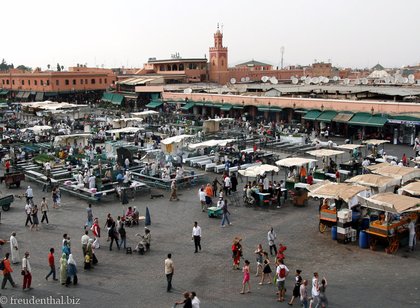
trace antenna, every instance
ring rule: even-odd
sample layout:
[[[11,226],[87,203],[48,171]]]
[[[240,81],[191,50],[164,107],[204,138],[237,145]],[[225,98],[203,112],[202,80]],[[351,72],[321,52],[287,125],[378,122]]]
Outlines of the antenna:
[[[221,32],[223,35],[223,22],[221,25]]]
[[[231,84],[235,84],[236,83],[236,79],[235,78],[231,78],[230,81]]]
[[[281,48],[281,69],[283,69],[283,64],[284,56],[285,48],[283,45]]]
[[[262,76],[261,79],[262,82],[266,83],[269,79],[270,78],[266,76]]]

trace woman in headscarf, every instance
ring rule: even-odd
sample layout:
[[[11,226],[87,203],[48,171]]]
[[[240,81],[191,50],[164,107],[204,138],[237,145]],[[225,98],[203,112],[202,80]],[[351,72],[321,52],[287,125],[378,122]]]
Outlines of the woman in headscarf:
[[[66,239],[63,243],[62,249],[62,253],[66,255],[66,259],[68,259],[70,254],[71,254],[70,246],[68,241]]]
[[[93,259],[93,239],[89,239],[86,251],[84,267],[85,270],[90,269],[91,269],[91,267]]]
[[[62,285],[66,285],[67,275],[67,258],[65,253],[63,253],[61,258],[60,261],[60,282]]]
[[[73,284],[76,285],[78,281],[77,274],[76,262],[75,261],[72,254],[70,254],[67,263],[67,278],[66,285],[69,285],[73,278]]]

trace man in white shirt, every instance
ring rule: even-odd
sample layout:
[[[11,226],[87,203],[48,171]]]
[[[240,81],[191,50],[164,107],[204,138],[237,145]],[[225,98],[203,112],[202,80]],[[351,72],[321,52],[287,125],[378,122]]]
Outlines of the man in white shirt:
[[[198,297],[197,297],[195,292],[193,291],[191,292],[191,296],[192,302],[191,300],[192,308],[200,308],[200,301]]]
[[[310,302],[310,307],[318,307],[319,305],[320,300],[319,295],[320,295],[319,291],[319,287],[318,274],[316,271],[312,279],[312,289],[311,294],[312,292],[312,298]]]
[[[88,231],[86,230],[84,235],[81,237],[81,241],[83,254],[85,257],[87,250],[87,246],[90,238],[88,234]]]
[[[172,286],[172,279],[174,272],[174,266],[173,262],[171,258],[171,254],[168,254],[167,256],[167,260],[166,258],[164,263],[165,267],[165,273],[167,280],[167,292],[171,292]]]
[[[228,176],[230,175],[227,175],[224,180],[224,188],[225,194],[227,197],[228,193],[230,196],[231,181],[230,177]]]
[[[201,227],[197,225],[199,224],[196,222],[194,222],[194,226],[192,232],[192,238],[194,241],[195,248],[195,252],[193,253],[197,253],[199,249],[200,252],[201,250]]]
[[[31,187],[29,185],[26,191],[26,198],[28,203],[33,200],[33,191]]]
[[[28,222],[32,225],[33,223],[31,218],[32,208],[31,204],[28,201],[25,206],[25,212],[27,216],[25,224],[25,228],[27,226]]]
[[[23,259],[22,260],[22,272],[24,273],[23,282],[23,291],[28,291],[32,289],[31,286],[32,278],[31,271],[31,267],[29,261],[29,252],[25,252],[25,255]]]
[[[206,204],[206,194],[204,190],[204,186],[201,186],[200,190],[199,191],[199,199],[201,204],[202,210],[202,212],[205,212]]]
[[[277,278],[277,285],[279,298],[278,299],[279,302],[283,302],[285,299],[285,280],[288,274],[289,274],[289,270],[286,265],[283,264],[283,260],[280,260],[276,270]]]
[[[264,192],[268,192],[269,188],[269,180],[267,176],[265,176],[263,182],[263,188]]]
[[[407,250],[413,252],[416,245],[416,237],[415,222],[410,219],[408,219],[407,222],[408,222],[409,238],[409,250]]]

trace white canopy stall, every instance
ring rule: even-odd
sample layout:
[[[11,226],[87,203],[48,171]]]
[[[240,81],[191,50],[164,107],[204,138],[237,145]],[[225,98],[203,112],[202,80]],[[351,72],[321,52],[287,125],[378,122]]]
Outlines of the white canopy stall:
[[[394,177],[383,176],[376,174],[363,174],[350,178],[345,181],[349,183],[353,183],[361,185],[370,187],[373,193],[380,193],[388,191],[393,191],[395,186],[399,185],[400,180],[393,178]]]
[[[161,147],[163,152],[167,154],[176,154],[179,148],[180,149],[181,148],[186,139],[193,138],[194,136],[195,135],[191,135],[183,134],[185,135],[180,135],[171,137],[161,140]]]
[[[139,125],[144,119],[140,117],[131,118],[124,118],[114,119],[112,120],[112,124],[114,129],[129,127]]]
[[[134,117],[139,117],[144,118],[150,116],[158,115],[159,113],[159,112],[151,110],[145,110],[147,111],[138,112],[134,112],[130,114]]]
[[[189,149],[194,149],[210,147],[221,146],[225,146],[229,143],[231,143],[235,141],[235,139],[229,139],[217,140],[211,139],[213,140],[208,140],[200,143],[190,144],[188,146]]]
[[[267,164],[261,164],[263,165],[258,165],[249,167],[243,170],[239,170],[238,172],[243,176],[248,177],[255,177],[264,175],[265,173],[272,172],[278,172],[279,170],[279,168],[275,166]]]
[[[54,146],[65,146],[69,144],[70,145],[75,145],[84,147],[88,145],[88,142],[89,138],[93,135],[89,134],[73,134],[71,135],[65,135],[55,136],[54,142]]]
[[[235,120],[232,118],[217,118],[213,119],[209,119],[204,121],[203,126],[203,131],[206,133],[211,133],[218,132],[220,129],[220,123],[227,122],[232,122]]]

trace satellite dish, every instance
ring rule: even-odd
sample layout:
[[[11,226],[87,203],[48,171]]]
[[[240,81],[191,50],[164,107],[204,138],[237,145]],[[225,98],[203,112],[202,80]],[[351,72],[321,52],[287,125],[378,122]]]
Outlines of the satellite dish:
[[[333,76],[333,81],[335,82],[339,80],[339,77],[337,76]]]
[[[374,82],[374,84],[380,84],[381,80],[379,79],[375,79]]]
[[[388,76],[387,75],[384,79],[384,81],[387,85],[388,84],[391,82],[391,78]]]
[[[235,78],[231,78],[230,81],[231,84],[235,84],[236,83],[236,79]]]
[[[307,76],[301,76],[300,79],[301,81],[305,81],[306,77]]]
[[[408,83],[410,84],[414,84],[415,82],[415,80],[413,79],[408,79]]]
[[[402,83],[407,84],[409,80],[407,77],[405,77],[402,79]]]
[[[349,78],[345,78],[343,81],[344,84],[347,85],[350,83],[350,79]]]
[[[186,94],[191,94],[192,93],[192,89],[191,88],[188,88],[184,89],[183,93]]]
[[[414,80],[415,78],[416,77],[412,74],[409,74],[408,77],[409,80]]]
[[[356,79],[354,83],[356,84],[354,85],[360,85],[361,83],[360,79]]]
[[[245,82],[245,77],[242,77],[241,80],[241,82]]]
[[[266,76],[262,76],[261,79],[263,83],[264,81],[264,83],[268,81],[269,79],[270,78]]]
[[[363,78],[361,81],[361,82],[363,85],[367,85],[368,83],[368,79],[367,78]]]
[[[250,81],[250,77],[245,77],[245,81],[248,82]]]
[[[297,83],[298,85],[299,79],[295,78],[294,78],[292,80],[292,84],[296,85]]]
[[[317,84],[320,82],[320,78],[316,77],[315,77],[311,79],[312,83]]]
[[[329,83],[330,81],[330,79],[326,77],[325,76],[323,82],[325,83]]]
[[[278,84],[278,82],[277,78],[273,76],[274,77],[272,77],[269,79],[270,83],[274,84]]]
[[[318,77],[319,79],[319,83],[323,83],[324,81],[325,76],[324,78],[324,76],[320,76]]]
[[[304,82],[307,86],[308,85],[311,83],[311,78],[309,77],[305,79]]]

